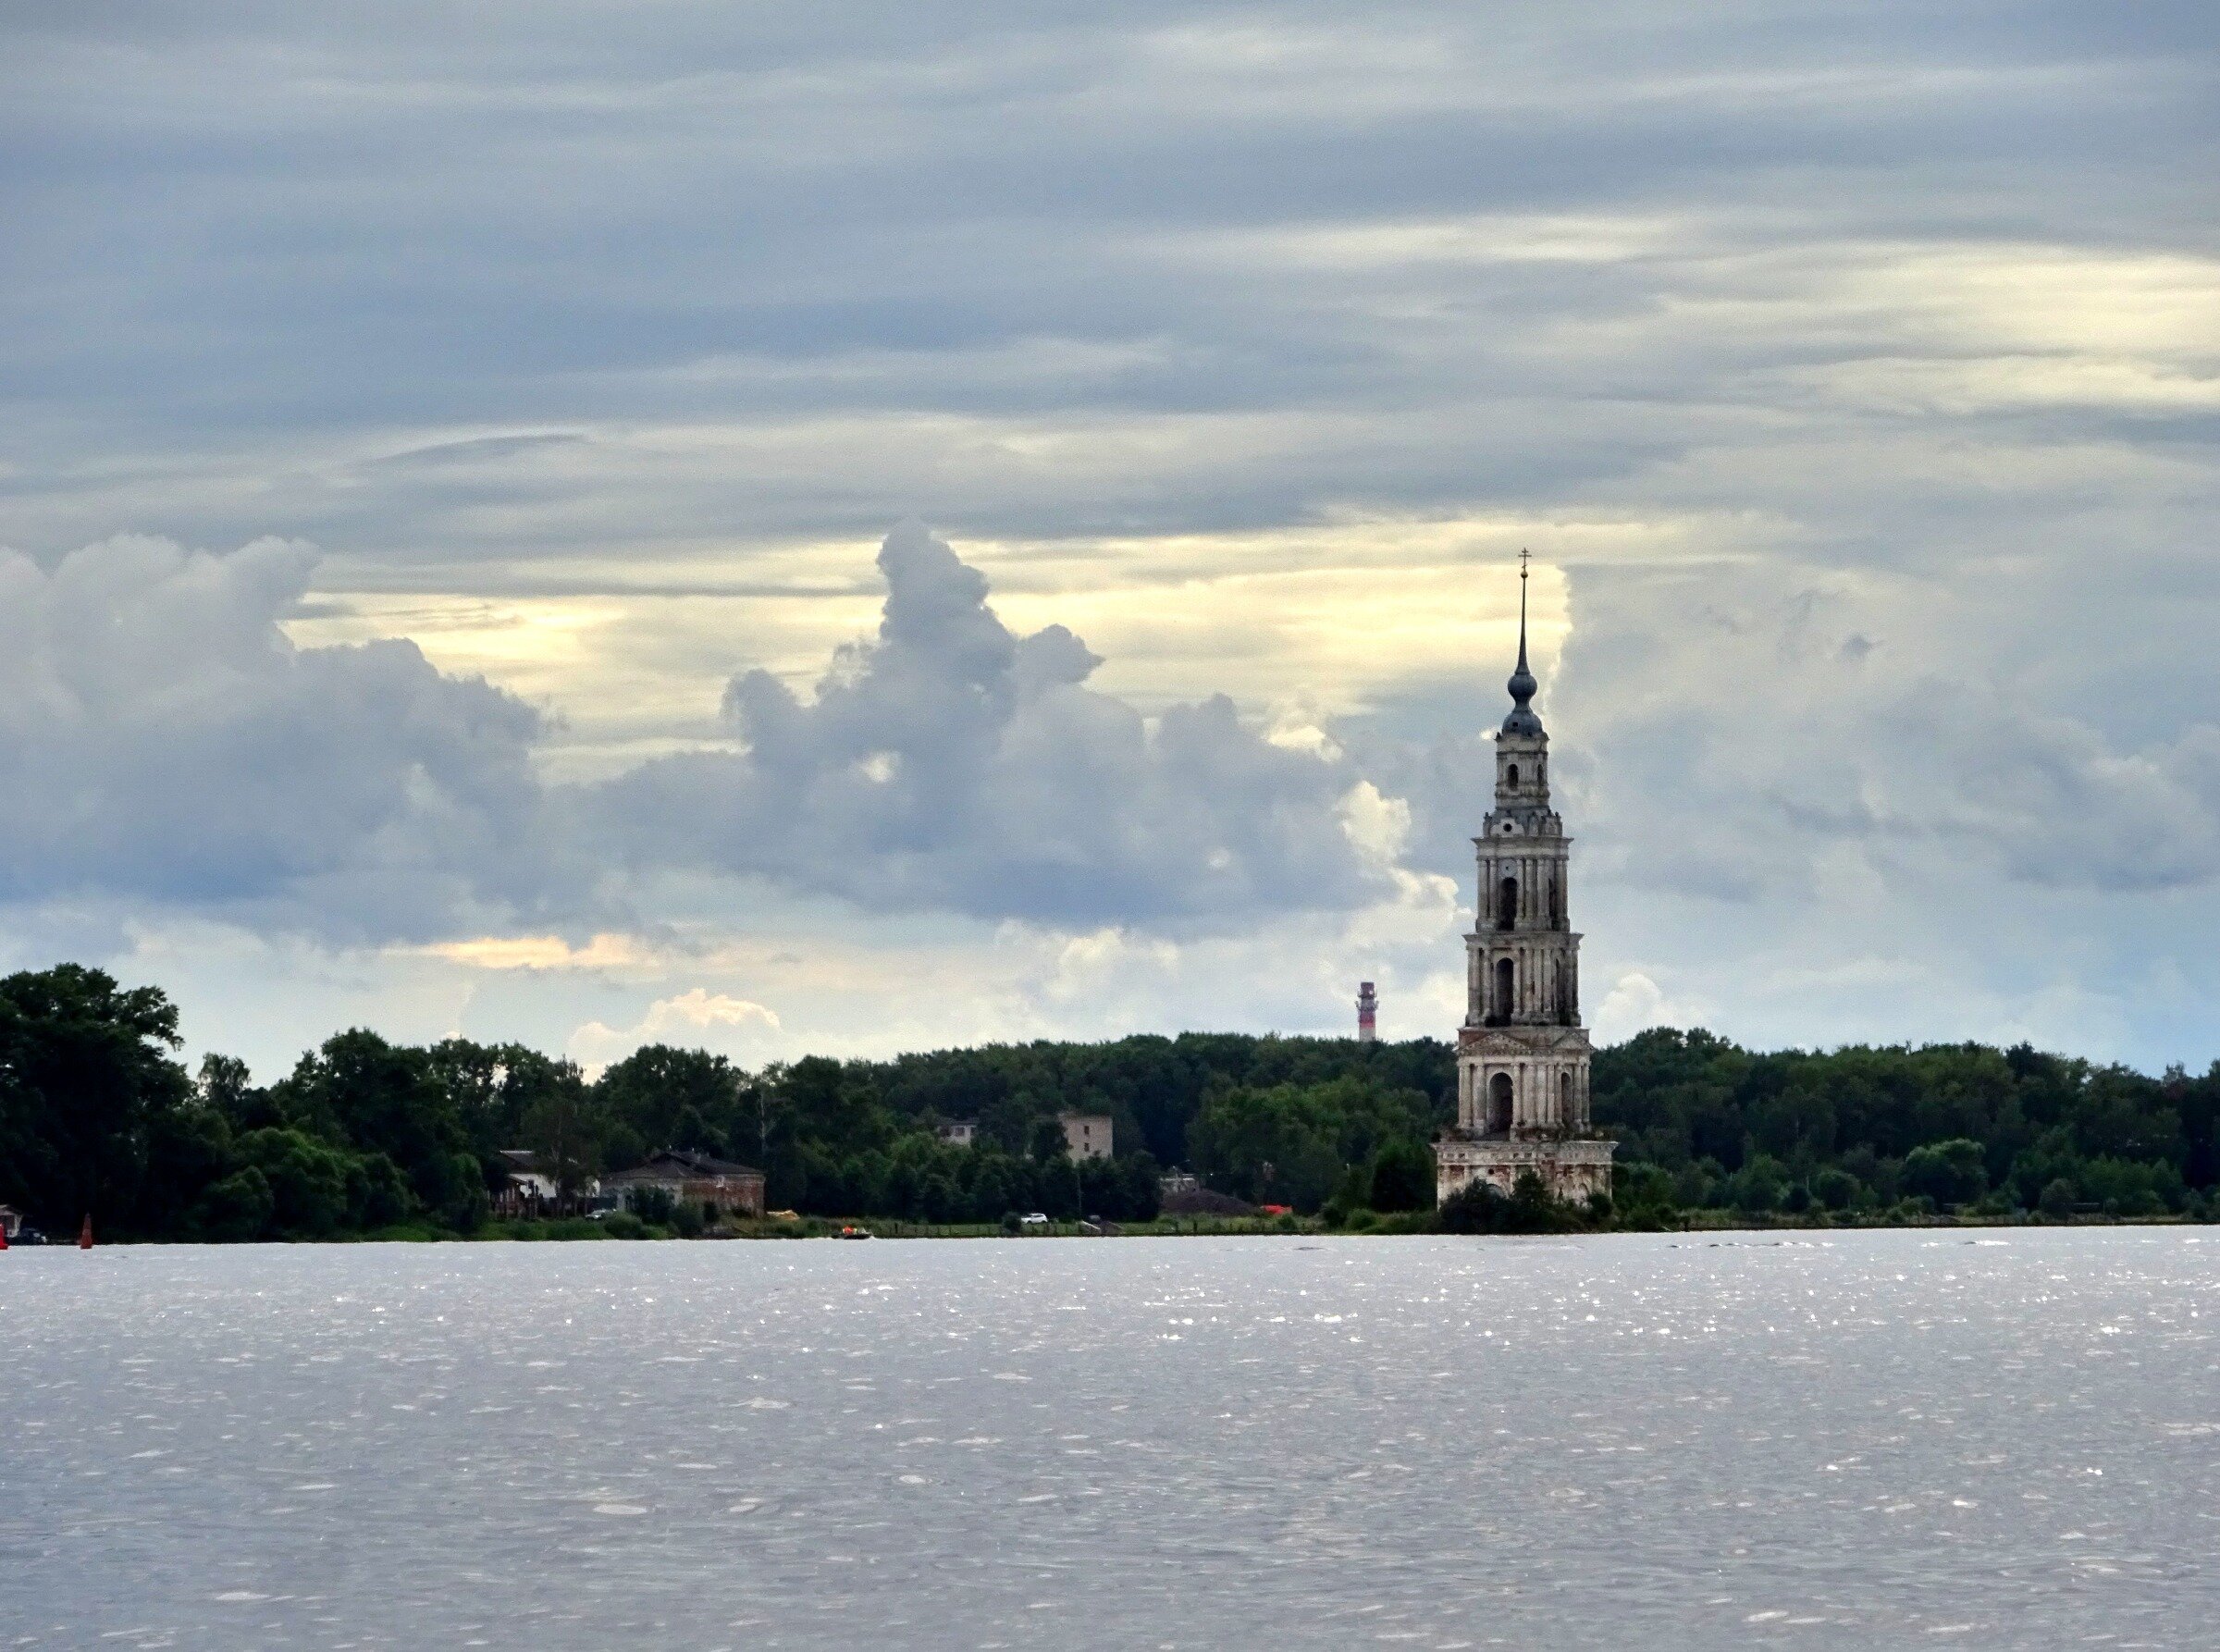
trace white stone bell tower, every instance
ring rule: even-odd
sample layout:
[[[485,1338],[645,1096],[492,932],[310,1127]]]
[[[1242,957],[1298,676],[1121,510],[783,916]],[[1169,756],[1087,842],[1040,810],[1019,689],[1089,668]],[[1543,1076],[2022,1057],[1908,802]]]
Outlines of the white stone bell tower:
[[[1520,658],[1507,686],[1515,703],[1497,739],[1495,804],[1474,841],[1479,863],[1475,928],[1467,937],[1469,1008],[1458,1036],[1458,1120],[1437,1140],[1437,1197],[1445,1201],[1474,1179],[1485,1179],[1508,1194],[1523,1173],[1532,1172],[1559,1199],[1576,1202],[1610,1190],[1613,1142],[1594,1134],[1590,1120],[1590,1044],[1579,1014],[1578,943],[1569,920],[1569,840],[1549,799],[1547,733],[1530,703],[1539,685],[1528,668],[1526,643],[1526,553],[1522,552]]]

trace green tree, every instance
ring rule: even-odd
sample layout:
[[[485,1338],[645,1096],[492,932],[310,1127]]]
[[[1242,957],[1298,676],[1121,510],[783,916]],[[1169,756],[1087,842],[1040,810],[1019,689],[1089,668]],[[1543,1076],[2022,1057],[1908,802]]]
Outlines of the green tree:
[[[1790,1185],[1784,1167],[1770,1155],[1761,1153],[1752,1156],[1728,1181],[1726,1192],[1734,1209],[1752,1214],[1761,1214],[1780,1209],[1787,1196]]]
[[[215,1242],[245,1242],[264,1238],[275,1212],[275,1196],[261,1169],[249,1165],[203,1190],[183,1227],[187,1236]]]
[[[556,1188],[558,1210],[572,1209],[581,1190],[601,1166],[603,1118],[574,1063],[550,1064],[521,1121],[521,1134],[539,1171]]]
[[[1033,1123],[1027,1147],[1028,1154],[1037,1165],[1047,1165],[1064,1161],[1068,1157],[1069,1140],[1061,1122],[1054,1117],[1042,1117]]]
[[[1125,1220],[1144,1222],[1155,1219],[1161,1211],[1162,1190],[1160,1167],[1153,1156],[1145,1151],[1122,1156],[1117,1162],[1122,1191],[1118,1205],[1111,1213]]]
[[[1679,1219],[1673,1196],[1673,1178],[1659,1166],[1636,1161],[1613,1165],[1613,1207],[1621,1213],[1621,1224],[1632,1230],[1658,1231],[1674,1224]]]
[[[2173,1164],[2163,1162],[2153,1163],[2104,1155],[2084,1162],[2076,1181],[2082,1199],[2097,1201],[2108,1214],[2149,1217],[2184,1207],[2189,1193]]]
[[[407,1181],[391,1160],[382,1153],[375,1153],[353,1157],[346,1168],[347,1225],[359,1230],[370,1230],[403,1222],[414,1212],[414,1202]]]
[[[282,1124],[267,1090],[253,1084],[248,1064],[237,1058],[211,1052],[203,1058],[195,1086],[203,1106],[223,1117],[234,1134]]]
[[[1939,1206],[1959,1205],[1978,1200],[1987,1188],[1982,1144],[1970,1139],[1959,1138],[1914,1148],[1905,1158],[1904,1187],[1910,1195],[1933,1199]]]
[[[946,1224],[961,1220],[966,1213],[965,1202],[954,1179],[944,1172],[936,1170],[926,1177],[921,1194],[921,1202],[925,1217],[929,1222]]]
[[[193,1232],[193,1209],[204,1190],[236,1169],[236,1154],[232,1129],[224,1116],[190,1097],[184,1105],[158,1109],[151,1113],[144,1127],[148,1172],[143,1181],[134,1226],[146,1238],[170,1238]]]
[[[1433,1208],[1436,1197],[1436,1177],[1433,1155],[1424,1144],[1407,1137],[1386,1142],[1375,1155],[1371,1165],[1369,1198],[1370,1208],[1384,1212],[1401,1212]]]
[[[724,1056],[699,1050],[651,1043],[606,1069],[594,1087],[595,1098],[610,1118],[644,1153],[669,1147],[724,1155],[736,1151],[754,1152],[755,1120],[741,1118],[741,1078]]]
[[[337,1035],[300,1060],[291,1075],[272,1089],[281,1111],[294,1128],[361,1153],[382,1153],[401,1171],[418,1204],[450,1227],[467,1232],[484,1219],[488,1204],[483,1167],[448,1085],[426,1050],[392,1045],[374,1033],[358,1029]]]
[[[241,1156],[263,1176],[274,1200],[272,1227],[280,1236],[290,1238],[315,1239],[331,1236],[347,1223],[350,1156],[295,1129],[266,1128],[249,1132],[239,1143]]]
[[[1582,1225],[1580,1216],[1551,1197],[1538,1177],[1530,1171],[1521,1173],[1508,1197],[1486,1181],[1474,1180],[1440,1206],[1436,1224],[1445,1232],[1467,1234],[1535,1234],[1572,1231]]]
[[[1522,1171],[1515,1180],[1506,1214],[1506,1231],[1513,1233],[1540,1233],[1568,1230],[1578,1224],[1570,1211],[1551,1196],[1539,1177],[1533,1171]]]
[[[1855,1202],[1859,1190],[1859,1184],[1855,1177],[1839,1167],[1828,1166],[1818,1171],[1811,1179],[1811,1190],[1821,1205],[1831,1211],[1847,1211]]]
[[[1360,1077],[1345,1077],[1306,1086],[1286,1083],[1268,1088],[1227,1087],[1208,1091],[1187,1135],[1195,1168],[1220,1190],[1257,1202],[1286,1202],[1307,1214],[1320,1209],[1352,1165],[1364,1165],[1384,1142],[1422,1133],[1428,1107],[1422,1092],[1387,1090]]]
[[[152,1165],[154,1119],[187,1106],[192,1091],[185,1073],[170,1054],[179,1043],[175,1008],[156,988],[124,988],[102,970],[68,965],[0,978],[0,1201],[14,1205],[48,1231],[71,1232],[87,1213],[114,1235],[146,1232],[150,1217],[190,1208],[201,1189],[170,1185],[149,1204],[149,1175],[169,1177],[171,1166]]]

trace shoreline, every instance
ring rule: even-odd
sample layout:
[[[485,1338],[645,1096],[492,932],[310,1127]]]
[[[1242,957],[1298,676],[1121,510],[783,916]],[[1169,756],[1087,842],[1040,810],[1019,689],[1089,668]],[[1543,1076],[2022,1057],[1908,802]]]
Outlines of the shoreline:
[[[101,1240],[94,1249],[139,1249],[187,1245],[202,1248],[380,1244],[507,1244],[765,1241],[809,1239],[1018,1239],[1232,1238],[1354,1239],[1430,1237],[1475,1239],[1602,1238],[1638,1235],[1819,1234],[1835,1232],[2160,1227],[2204,1227],[2217,1225],[2177,1214],[2138,1216],[2086,1215],[2062,1221],[2032,1215],[1946,1215],[1868,1221],[1766,1220],[1737,1212],[1730,1220],[1687,1222],[1672,1227],[1609,1227],[1523,1234],[1452,1234],[1426,1223],[1396,1216],[1365,1227],[1330,1226],[1316,1217],[1185,1218],[1096,1227],[1069,1222],[1014,1234],[997,1225],[919,1223],[879,1218],[748,1223],[689,1237],[654,1227],[636,1234],[608,1232],[581,1217],[537,1223],[496,1223],[467,1235],[416,1227],[298,1239],[225,1241],[120,1239]],[[10,1250],[76,1250],[75,1241],[10,1246]]]

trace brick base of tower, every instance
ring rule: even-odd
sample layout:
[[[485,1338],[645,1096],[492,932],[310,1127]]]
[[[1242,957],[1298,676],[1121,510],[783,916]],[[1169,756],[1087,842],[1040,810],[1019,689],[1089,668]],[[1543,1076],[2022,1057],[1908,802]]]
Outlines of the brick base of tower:
[[[1437,1202],[1446,1202],[1474,1181],[1485,1181],[1508,1197],[1521,1175],[1534,1174],[1554,1199],[1577,1205],[1595,1194],[1609,1195],[1611,1184],[1611,1162],[1616,1144],[1609,1140],[1524,1140],[1467,1137],[1450,1130],[1437,1139]]]

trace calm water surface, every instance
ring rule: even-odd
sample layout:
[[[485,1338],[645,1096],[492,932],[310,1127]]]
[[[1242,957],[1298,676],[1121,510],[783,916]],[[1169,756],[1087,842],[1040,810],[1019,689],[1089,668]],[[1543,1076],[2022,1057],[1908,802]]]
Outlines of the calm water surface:
[[[979,1648],[1966,1646],[2213,1647],[2220,1631],[2220,1233],[2189,1228],[1498,1240],[1411,1239],[17,1250],[0,1257],[0,1646]]]

